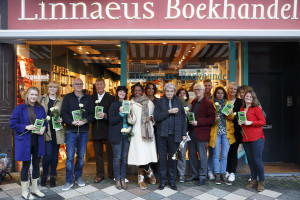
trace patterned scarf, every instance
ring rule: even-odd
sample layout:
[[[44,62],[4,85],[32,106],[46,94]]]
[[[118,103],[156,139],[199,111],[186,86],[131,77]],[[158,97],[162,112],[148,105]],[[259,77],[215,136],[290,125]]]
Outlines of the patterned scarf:
[[[149,122],[147,123],[145,123],[146,117],[150,116],[149,115],[149,109],[148,105],[149,99],[144,95],[141,96],[137,98],[134,97],[133,100],[138,103],[142,105],[141,123],[141,129],[142,137],[147,139],[152,138],[153,138],[152,128]]]

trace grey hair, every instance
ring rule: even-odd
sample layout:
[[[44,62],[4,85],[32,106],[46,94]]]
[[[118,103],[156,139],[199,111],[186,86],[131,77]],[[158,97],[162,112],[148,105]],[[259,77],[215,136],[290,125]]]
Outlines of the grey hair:
[[[229,87],[233,85],[234,86],[237,88],[239,87],[239,84],[235,82],[230,82],[228,86],[228,90],[229,88]]]
[[[167,88],[170,88],[174,90],[174,92],[176,92],[176,88],[174,84],[172,83],[168,83],[164,86],[164,90],[163,88],[164,92],[165,92]]]
[[[197,83],[193,86],[193,90],[197,87],[199,87],[204,90],[205,89],[203,85],[204,84],[198,83]]]

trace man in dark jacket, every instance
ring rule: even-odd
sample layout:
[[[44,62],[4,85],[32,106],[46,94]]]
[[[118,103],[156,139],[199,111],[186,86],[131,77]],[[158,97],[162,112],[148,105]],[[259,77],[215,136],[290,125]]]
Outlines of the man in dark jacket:
[[[66,183],[61,190],[65,191],[70,189],[73,185],[73,179],[74,181],[73,173],[74,171],[75,178],[75,182],[81,187],[85,186],[85,184],[81,177],[82,177],[82,172],[84,161],[84,156],[88,140],[89,124],[93,122],[94,118],[94,102],[91,96],[83,94],[83,83],[81,79],[75,78],[72,85],[74,90],[72,93],[67,94],[64,98],[62,105],[61,113],[63,120],[67,125],[66,132],[66,149],[67,153],[66,168]],[[76,163],[74,169],[74,157],[76,147],[77,149],[77,156]]]
[[[199,180],[198,185],[204,185],[207,174],[207,142],[209,142],[211,125],[215,122],[215,114],[213,105],[204,95],[204,87],[201,83],[194,84],[194,92],[197,99],[193,99],[191,112],[193,112],[195,117],[195,121],[190,122],[190,134],[191,140],[189,143],[189,156],[193,174],[191,178],[186,181]],[[200,158],[200,162],[199,164],[197,153],[198,152]]]
[[[176,159],[172,159],[172,157],[176,151],[181,141],[186,139],[186,116],[185,111],[182,104],[175,94],[176,88],[172,83],[167,83],[164,88],[165,95],[156,103],[154,111],[154,119],[157,124],[157,139],[159,156],[160,176],[160,181],[159,190],[163,190],[167,182],[167,171],[169,171],[169,182],[170,186],[173,190],[177,190],[176,181],[176,170],[177,172],[176,163]],[[166,157],[168,153],[168,158]]]
[[[102,79],[97,79],[95,84],[97,93],[93,95],[93,99],[95,103],[95,106],[103,106],[103,111],[96,114],[100,119],[95,119],[92,125],[92,135],[96,164],[96,177],[94,181],[96,183],[101,182],[104,178],[104,165],[103,144],[105,144],[107,156],[108,164],[108,176],[113,179],[113,156],[111,144],[109,142],[108,138],[109,130],[108,111],[111,104],[114,100],[113,96],[105,92],[105,81]]]

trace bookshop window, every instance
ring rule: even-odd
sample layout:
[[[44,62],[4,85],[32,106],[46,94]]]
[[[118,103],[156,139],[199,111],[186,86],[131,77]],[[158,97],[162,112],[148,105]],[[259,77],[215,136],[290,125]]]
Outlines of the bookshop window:
[[[84,84],[83,89],[86,94],[93,94],[95,91],[94,84],[97,78],[104,78],[106,85],[106,91],[112,93],[120,83],[120,41],[104,41],[94,40],[90,41],[78,40],[72,41],[26,41],[21,45],[17,45],[17,92],[18,96],[17,101],[18,105],[24,102],[26,91],[29,87],[34,86],[40,89],[42,95],[43,94],[47,93],[47,86],[51,80],[59,82],[62,96],[73,91],[72,86],[72,81],[76,78],[81,78]]]
[[[148,82],[152,82],[156,84],[158,91],[157,97],[163,96],[163,87],[166,83],[171,82],[178,88],[184,88],[190,91],[190,97],[193,97],[193,85],[198,82],[203,83],[203,80],[207,79],[211,79],[213,86],[220,85],[227,86],[229,82],[229,46],[227,41],[130,41],[129,46],[129,60],[128,81],[130,86],[138,82],[145,84]]]

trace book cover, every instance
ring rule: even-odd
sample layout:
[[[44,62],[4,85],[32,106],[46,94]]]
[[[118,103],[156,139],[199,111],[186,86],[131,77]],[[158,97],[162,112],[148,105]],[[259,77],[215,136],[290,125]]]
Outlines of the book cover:
[[[188,112],[187,115],[189,122],[189,123],[193,121],[195,121],[194,113],[192,112]]]
[[[82,120],[82,116],[81,115],[80,110],[74,110],[73,112],[72,110],[73,121],[81,121]]]
[[[40,131],[44,124],[44,120],[42,120],[36,119],[34,125],[34,127],[35,125],[38,129],[34,131],[32,131],[32,133],[36,133],[40,132]]]
[[[230,103],[228,102],[224,107],[221,112],[227,116],[229,115],[229,110],[233,109],[235,107]]]
[[[97,115],[97,113],[101,112],[102,114],[103,110],[103,107],[101,106],[95,106],[95,119],[102,119],[104,118],[99,118]]]
[[[123,112],[121,113],[130,113],[130,101],[128,101],[124,100],[122,104],[123,108]]]
[[[62,124],[56,121],[58,120],[56,118],[52,117],[52,123],[53,129],[58,130],[62,130],[63,128]]]
[[[245,111],[240,111],[242,112],[238,112],[238,117],[241,121],[242,123],[246,121],[247,121],[246,115]]]

